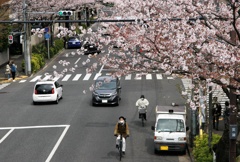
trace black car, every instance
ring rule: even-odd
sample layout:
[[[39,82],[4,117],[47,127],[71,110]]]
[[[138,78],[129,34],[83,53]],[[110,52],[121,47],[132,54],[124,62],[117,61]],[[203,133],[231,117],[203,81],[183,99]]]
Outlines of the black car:
[[[121,88],[120,81],[118,77],[108,76],[100,76],[96,79],[94,87],[95,86],[93,93],[92,91],[92,105],[108,104],[109,105],[116,105],[118,106],[121,99]]]
[[[102,51],[98,49],[98,46],[92,43],[87,42],[83,45],[84,49],[84,54],[86,55],[91,54],[95,54],[96,53],[98,54]]]

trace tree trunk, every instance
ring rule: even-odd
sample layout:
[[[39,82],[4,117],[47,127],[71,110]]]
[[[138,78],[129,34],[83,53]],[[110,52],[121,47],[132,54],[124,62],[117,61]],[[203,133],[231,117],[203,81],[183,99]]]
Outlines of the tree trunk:
[[[216,162],[228,162],[229,160],[229,130],[225,128],[222,136],[218,143],[213,146],[213,149],[216,154]]]

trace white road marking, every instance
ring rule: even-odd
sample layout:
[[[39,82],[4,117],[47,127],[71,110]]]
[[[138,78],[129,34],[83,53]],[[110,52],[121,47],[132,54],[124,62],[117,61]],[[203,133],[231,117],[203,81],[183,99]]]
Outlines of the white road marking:
[[[73,64],[77,64],[81,59],[82,58],[78,58],[76,62]]]
[[[166,78],[168,79],[172,79],[174,78],[170,76],[168,77]]]
[[[147,80],[152,80],[152,74],[147,74],[146,77]]]
[[[35,82],[39,79],[40,79],[42,75],[39,75],[35,77],[31,80],[29,81],[31,82]]]
[[[48,157],[45,162],[50,162],[50,160],[51,160],[53,156],[60,144],[64,137],[70,126],[69,124],[68,126],[66,126],[63,132],[55,145],[53,149]]]
[[[131,74],[127,74],[129,75],[125,76],[125,80],[131,80]]]
[[[1,143],[13,132],[14,128],[13,128],[11,129],[7,132],[7,134],[3,135],[5,136],[1,138],[3,139],[0,140],[0,144]]]
[[[67,132],[70,126],[71,125],[48,125],[44,126],[34,126],[18,127],[0,127],[0,130],[6,130],[10,129],[9,130],[6,134],[0,141],[1,144],[14,130],[21,129],[28,129],[45,128],[58,128],[63,127],[65,128],[55,145],[54,147],[47,158],[45,162],[50,162],[50,161],[58,148],[60,144]]]
[[[104,67],[104,65],[102,65],[102,66],[98,73],[102,73],[102,71]]]
[[[65,76],[62,80],[62,81],[66,81],[70,78],[72,74],[69,74],[65,75]]]
[[[23,83],[27,81],[28,80],[20,80],[19,83]]]
[[[90,73],[88,73],[88,75],[87,73],[83,79],[84,80],[89,80],[89,78],[90,78],[92,74]]]
[[[77,74],[73,79],[73,81],[78,81],[82,74]]]
[[[51,75],[47,75],[42,79],[45,81],[51,78],[53,76]]]
[[[101,73],[97,73],[94,78],[95,81],[100,75],[101,77]]]
[[[162,74],[156,74],[157,79],[159,80],[163,79],[163,78]]]
[[[142,78],[141,74],[136,74],[135,78],[133,79],[137,80],[141,80]]]
[[[4,84],[0,84],[0,89],[2,89],[9,85],[11,83],[2,83]]]

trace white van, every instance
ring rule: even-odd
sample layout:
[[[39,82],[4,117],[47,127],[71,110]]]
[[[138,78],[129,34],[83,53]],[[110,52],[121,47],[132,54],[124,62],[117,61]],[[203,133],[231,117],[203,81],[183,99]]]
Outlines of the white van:
[[[187,133],[186,133],[189,128],[186,125],[186,115],[185,106],[156,106],[156,119],[155,126],[152,126],[152,130],[154,130],[154,147],[155,153],[159,152],[160,151],[178,151],[182,153],[182,154],[186,154],[187,144]]]

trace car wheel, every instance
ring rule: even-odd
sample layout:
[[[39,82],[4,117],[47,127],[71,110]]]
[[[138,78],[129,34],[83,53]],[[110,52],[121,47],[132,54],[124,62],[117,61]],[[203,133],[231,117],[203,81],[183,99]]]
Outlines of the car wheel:
[[[116,104],[116,106],[119,106],[120,98],[118,98]]]
[[[38,105],[36,104],[38,103],[33,101],[33,105]]]
[[[57,96],[55,103],[56,104],[60,103],[59,102],[59,97]]]
[[[160,152],[156,149],[154,149],[154,153],[157,154]]]

